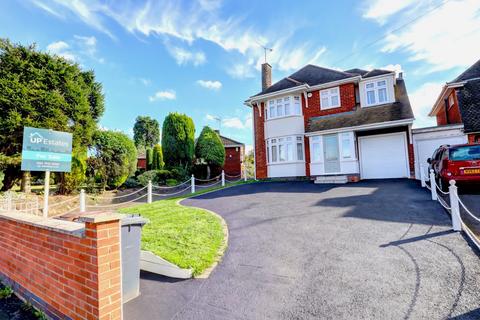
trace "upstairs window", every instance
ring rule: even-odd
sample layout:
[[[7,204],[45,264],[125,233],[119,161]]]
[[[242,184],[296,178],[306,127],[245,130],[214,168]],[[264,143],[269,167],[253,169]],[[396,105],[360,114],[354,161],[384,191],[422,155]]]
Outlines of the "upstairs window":
[[[366,98],[366,102],[367,106],[382,104],[388,102],[388,98],[387,81],[385,80],[379,80],[381,81],[377,81],[366,83],[365,86]]]
[[[322,110],[327,109],[335,108],[340,106],[339,87],[335,87],[335,88],[326,89],[320,91],[321,107]]]
[[[288,96],[280,98],[274,99],[268,101],[268,119],[271,119],[284,117],[297,115],[301,115],[301,103],[300,96]]]

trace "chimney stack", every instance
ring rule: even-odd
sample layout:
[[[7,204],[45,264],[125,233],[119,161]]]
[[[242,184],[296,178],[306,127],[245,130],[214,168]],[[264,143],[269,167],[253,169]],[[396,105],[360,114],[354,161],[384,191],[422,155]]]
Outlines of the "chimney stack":
[[[398,77],[398,79],[403,79],[403,72],[399,72]]]
[[[262,85],[262,91],[266,90],[266,89],[272,85],[272,71],[271,73],[272,68],[267,62],[263,63],[261,67]]]

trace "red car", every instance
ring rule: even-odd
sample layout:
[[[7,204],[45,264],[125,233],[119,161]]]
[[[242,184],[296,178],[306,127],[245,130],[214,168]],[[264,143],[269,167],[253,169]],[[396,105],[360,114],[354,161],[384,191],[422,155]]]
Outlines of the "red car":
[[[461,145],[445,145],[438,148],[434,153],[432,157],[426,161],[430,164],[429,168],[434,170],[437,182],[439,188],[445,191],[448,190],[449,182],[452,179],[459,183],[480,183],[480,144],[465,144]]]

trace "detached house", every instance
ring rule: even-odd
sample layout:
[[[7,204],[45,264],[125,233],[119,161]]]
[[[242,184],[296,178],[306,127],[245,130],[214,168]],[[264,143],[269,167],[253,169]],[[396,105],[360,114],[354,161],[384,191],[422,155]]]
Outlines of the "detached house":
[[[463,131],[467,136],[469,143],[480,143],[480,60],[452,81],[445,84],[432,109],[429,115],[436,117],[438,126],[454,125],[455,124],[463,125]]]
[[[271,66],[265,62],[262,66],[262,91],[244,102],[253,111],[255,167],[257,178],[290,177],[315,177],[317,182],[337,182],[356,181],[360,179],[397,178],[411,177],[414,172],[414,163],[411,128],[414,118],[401,72],[397,77],[395,72],[377,69],[369,71],[358,69],[340,71],[309,65],[272,85],[271,80]]]

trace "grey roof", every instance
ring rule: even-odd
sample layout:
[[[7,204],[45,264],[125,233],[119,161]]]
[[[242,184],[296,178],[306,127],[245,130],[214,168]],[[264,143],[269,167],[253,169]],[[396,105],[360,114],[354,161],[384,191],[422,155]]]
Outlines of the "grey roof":
[[[369,124],[380,123],[390,121],[406,120],[414,118],[404,81],[403,79],[396,79],[395,92],[396,102],[372,107],[366,107],[362,108],[358,106],[353,111],[312,118],[308,122],[306,132],[312,132],[321,131],[348,127],[352,127]]]
[[[222,142],[225,147],[232,146],[245,145],[242,143],[229,138],[225,137],[221,135],[219,135],[220,138]]]
[[[369,72],[366,70],[361,69],[357,68],[352,68],[354,69],[345,70],[345,72],[363,76],[365,74]]]
[[[459,82],[469,80],[469,79],[480,78],[480,60],[478,60],[478,61],[466,70],[456,78],[451,82]]]
[[[362,78],[367,78],[382,75],[388,74],[393,72],[394,71],[378,69],[374,69],[362,75]]]
[[[464,124],[464,130],[466,133],[473,132],[480,132],[480,79],[469,81],[457,92],[458,97],[461,116]]]
[[[254,96],[256,96],[278,91],[299,86],[306,83],[310,86],[312,86],[354,77],[356,76],[356,74],[325,68],[309,64],[287,77],[282,79],[266,89],[259,93]]]

